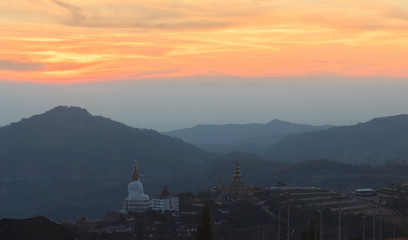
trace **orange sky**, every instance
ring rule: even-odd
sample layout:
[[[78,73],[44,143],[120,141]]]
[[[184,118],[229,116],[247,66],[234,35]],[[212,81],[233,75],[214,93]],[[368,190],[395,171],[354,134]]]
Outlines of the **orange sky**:
[[[153,1],[125,0],[86,1],[78,0],[20,0],[16,1],[0,1],[0,79],[14,81],[72,82],[79,81],[137,79],[202,75],[227,75],[257,77],[302,76],[331,75],[408,77],[408,0],[377,0],[373,1],[339,0],[257,0],[215,1],[161,0]]]

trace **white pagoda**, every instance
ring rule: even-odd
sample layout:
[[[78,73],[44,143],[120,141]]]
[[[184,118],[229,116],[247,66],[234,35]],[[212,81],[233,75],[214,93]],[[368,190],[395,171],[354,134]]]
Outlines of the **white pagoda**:
[[[152,203],[148,195],[144,194],[143,189],[143,185],[140,181],[139,179],[139,175],[136,163],[136,161],[135,160],[134,167],[134,168],[132,176],[132,180],[128,185],[128,195],[125,200],[123,204],[123,212],[128,213],[138,213],[145,212],[150,209],[151,209],[152,205]]]

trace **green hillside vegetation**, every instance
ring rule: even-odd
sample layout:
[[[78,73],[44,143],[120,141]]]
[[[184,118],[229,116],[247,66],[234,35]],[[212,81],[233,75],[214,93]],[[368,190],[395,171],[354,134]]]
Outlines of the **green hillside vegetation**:
[[[298,163],[278,162],[265,160],[250,154],[240,153],[233,153],[224,156],[224,160],[218,162],[209,169],[194,172],[176,173],[164,176],[145,176],[141,178],[146,193],[153,197],[161,192],[162,188],[166,184],[172,193],[205,191],[211,189],[216,181],[228,184],[233,180],[233,173],[237,159],[240,164],[244,182],[253,185],[264,185],[275,186],[279,182],[283,182],[290,186],[310,186],[321,187],[336,190],[341,182],[343,188],[354,187],[383,187],[392,183],[396,184],[407,180],[408,165],[391,164],[379,167],[373,167],[366,165],[345,164],[326,160],[310,160]],[[41,214],[54,219],[68,219],[72,220],[87,213],[92,218],[101,218],[106,211],[120,210],[124,199],[127,193],[127,185],[130,180],[130,172],[128,176],[77,180],[71,179],[12,180],[2,182],[0,186],[0,215],[12,217],[23,217]]]
[[[352,163],[368,163],[373,165],[382,164],[389,162],[396,162],[405,163],[408,159],[408,115],[399,115],[390,117],[377,118],[367,122],[351,126],[336,127],[321,131],[305,133],[287,136],[282,140],[272,146],[270,150],[264,154],[264,157],[282,160],[283,161],[302,161],[306,159],[319,159],[324,158],[336,161]]]
[[[141,129],[136,129],[103,117],[92,116],[86,110],[75,107],[57,107],[45,113],[24,119],[19,122],[0,128],[0,175],[4,178],[48,178],[63,177],[61,178],[107,176],[128,174],[133,165],[133,160],[136,159],[144,174],[156,175],[161,174],[170,174],[176,171],[190,171],[199,168],[207,168],[216,157],[196,147],[185,143],[178,139],[162,135],[153,130]]]
[[[392,183],[397,183],[404,181],[408,178],[408,165],[396,164],[389,164],[381,166],[358,165],[335,162],[324,159],[318,160],[308,160],[297,163],[289,162],[280,162],[265,160],[256,156],[244,153],[232,153],[225,156],[225,160],[215,164],[207,171],[203,177],[210,188],[215,181],[220,181],[228,184],[233,180],[232,177],[234,166],[238,159],[241,168],[244,181],[249,184],[274,186],[280,181],[284,182],[291,186],[310,186],[323,187],[336,190],[340,183],[346,187],[360,186],[371,187],[382,187]]]

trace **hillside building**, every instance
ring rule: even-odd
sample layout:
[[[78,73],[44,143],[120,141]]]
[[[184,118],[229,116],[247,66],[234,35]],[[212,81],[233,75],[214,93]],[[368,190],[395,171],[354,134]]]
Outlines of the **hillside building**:
[[[368,188],[366,189],[355,189],[353,192],[354,195],[361,196],[375,196],[376,194],[376,192],[372,189]]]
[[[236,162],[235,170],[233,175],[234,179],[229,186],[219,183],[212,189],[215,194],[215,199],[217,204],[232,204],[239,200],[248,200],[252,201],[255,200],[255,192],[265,191],[263,187],[251,186],[247,185],[243,182],[241,172],[240,165]]]
[[[132,176],[132,180],[128,185],[128,195],[123,203],[123,212],[128,213],[136,213],[145,212],[150,209],[151,209],[151,201],[148,195],[144,194],[143,189],[143,184],[140,182],[138,170],[135,160],[134,167],[134,168]]]
[[[169,211],[174,211],[178,212],[179,208],[179,201],[178,197],[174,196],[171,195],[168,190],[167,186],[165,185],[163,190],[161,194],[152,199],[152,209],[156,211],[162,211],[160,212]]]

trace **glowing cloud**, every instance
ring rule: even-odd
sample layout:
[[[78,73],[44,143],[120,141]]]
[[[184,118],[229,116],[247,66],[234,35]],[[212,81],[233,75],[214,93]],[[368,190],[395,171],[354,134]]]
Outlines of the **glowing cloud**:
[[[150,2],[135,0],[80,1],[76,0],[21,0],[17,1],[0,1],[0,72],[3,79],[11,80],[64,82],[98,80],[133,79],[218,74],[257,77],[335,74],[355,76],[408,76],[408,47],[408,2],[401,0],[380,0],[373,2],[342,0],[275,0],[199,1],[177,0],[161,0]]]

